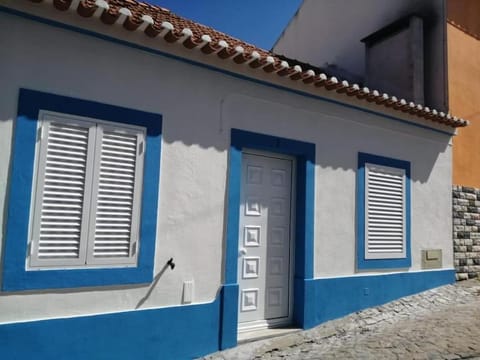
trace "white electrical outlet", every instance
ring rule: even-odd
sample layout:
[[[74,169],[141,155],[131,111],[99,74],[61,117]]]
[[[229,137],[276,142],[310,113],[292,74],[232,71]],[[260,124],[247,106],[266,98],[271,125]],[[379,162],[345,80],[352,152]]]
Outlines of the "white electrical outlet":
[[[184,281],[183,286],[183,302],[184,304],[188,304],[193,302],[193,298],[194,282],[193,280],[188,280],[190,281]]]

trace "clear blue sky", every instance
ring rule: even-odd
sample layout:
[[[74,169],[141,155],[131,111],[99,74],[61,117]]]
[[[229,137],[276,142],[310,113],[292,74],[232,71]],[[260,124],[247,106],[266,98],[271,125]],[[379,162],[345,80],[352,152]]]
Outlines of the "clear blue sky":
[[[166,8],[179,15],[209,26],[264,49],[270,50],[284,28],[295,13],[302,1],[303,0],[143,0],[141,1],[159,5]]]

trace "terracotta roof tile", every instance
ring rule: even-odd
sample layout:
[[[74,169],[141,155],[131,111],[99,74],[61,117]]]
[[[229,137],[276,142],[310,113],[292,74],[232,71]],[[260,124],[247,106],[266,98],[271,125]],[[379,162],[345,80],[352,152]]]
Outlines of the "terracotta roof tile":
[[[161,37],[169,43],[178,43],[189,49],[199,48],[206,55],[215,53],[219,58],[232,61],[237,64],[246,64],[254,69],[260,69],[267,73],[282,77],[287,77],[306,86],[322,87],[329,91],[342,94],[348,97],[353,97],[398,111],[414,115],[427,120],[452,127],[462,127],[468,125],[468,121],[416,104],[373,90],[343,81],[327,76],[321,69],[267,51],[201,24],[181,17],[162,7],[132,0],[53,0],[53,6],[60,11],[65,11],[75,6],[78,14],[83,17],[98,16],[101,21],[106,24],[121,23],[126,30],[133,31],[142,31],[149,37]],[[44,0],[29,0],[41,4]]]
[[[470,29],[452,19],[447,18],[447,22],[453,26],[457,28],[467,34],[478,40],[480,40],[480,34],[470,30]]]

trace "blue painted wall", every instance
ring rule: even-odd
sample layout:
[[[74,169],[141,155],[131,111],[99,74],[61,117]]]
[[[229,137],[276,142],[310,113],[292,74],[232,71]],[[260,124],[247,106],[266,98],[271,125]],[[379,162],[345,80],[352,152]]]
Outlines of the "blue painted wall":
[[[214,352],[218,349],[219,307],[220,300],[207,304],[138,311],[64,319],[47,320],[32,322],[0,325],[0,358],[5,360],[22,359],[59,359],[80,360],[93,359],[97,360],[112,359],[112,360],[131,359],[147,360],[190,359]]]
[[[113,359],[117,360],[128,359],[189,359],[215,352],[220,349],[236,346],[236,309],[229,308],[238,294],[238,286],[228,286],[223,288],[218,299],[212,303],[91,316],[0,325],[0,359],[70,359]],[[323,322],[340,317],[370,307],[386,303],[395,299],[454,282],[455,276],[454,270],[442,270],[422,272],[307,280],[303,281],[305,298],[301,306],[307,316],[304,322],[304,328],[311,328]],[[222,332],[222,327],[235,330],[233,335],[231,331]]]
[[[311,327],[329,320],[341,317],[366,308],[381,305],[399,298],[417,293],[436,287],[455,282],[455,270],[448,270],[402,273],[382,275],[360,276],[325,279],[317,279],[307,282],[308,292],[312,296],[306,299],[306,305],[315,307],[314,315],[304,327]],[[314,300],[314,304],[309,303]]]

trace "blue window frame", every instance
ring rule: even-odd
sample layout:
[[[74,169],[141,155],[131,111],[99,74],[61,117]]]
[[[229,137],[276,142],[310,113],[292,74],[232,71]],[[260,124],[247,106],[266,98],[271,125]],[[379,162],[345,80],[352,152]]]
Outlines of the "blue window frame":
[[[379,269],[406,268],[411,266],[410,243],[410,228],[411,206],[410,195],[411,191],[410,162],[359,152],[358,157],[357,182],[357,266],[358,270]]]
[[[2,291],[10,291],[97,286],[122,285],[151,282],[153,278],[154,256],[156,233],[160,168],[162,115],[89,101],[24,89],[20,89],[17,117],[14,130],[10,173],[4,250]],[[146,128],[143,187],[141,197],[140,244],[136,267],[118,267],[27,270],[26,264],[30,221],[30,212],[38,123],[40,110],[56,112],[124,124],[138,125]]]

